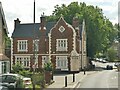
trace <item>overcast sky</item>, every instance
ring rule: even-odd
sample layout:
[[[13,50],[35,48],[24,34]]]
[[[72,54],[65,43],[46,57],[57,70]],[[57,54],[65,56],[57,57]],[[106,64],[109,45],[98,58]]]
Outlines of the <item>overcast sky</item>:
[[[43,12],[46,14],[44,15],[51,15],[53,10],[54,10],[54,6],[58,4],[58,5],[65,4],[67,5],[74,1],[83,2],[84,2],[88,5],[92,5],[100,7],[103,11],[104,15],[105,16],[114,24],[118,22],[118,1],[120,0],[35,0],[36,2],[36,23],[40,22],[40,17]],[[23,23],[32,23],[33,21],[33,4],[34,0],[0,0],[2,3],[3,8],[7,24],[9,33],[9,35],[10,37],[12,33],[14,28],[14,20],[17,18],[19,18],[22,24]]]

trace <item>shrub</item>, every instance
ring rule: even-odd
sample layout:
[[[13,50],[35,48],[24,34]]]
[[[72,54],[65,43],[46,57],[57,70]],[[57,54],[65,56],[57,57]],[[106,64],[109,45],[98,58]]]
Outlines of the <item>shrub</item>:
[[[44,69],[46,71],[52,71],[53,67],[51,62],[47,62],[46,64],[45,62]]]
[[[24,69],[20,63],[16,63],[15,65],[13,65],[12,69],[13,67],[13,72],[15,73],[19,73],[19,71],[23,71]]]

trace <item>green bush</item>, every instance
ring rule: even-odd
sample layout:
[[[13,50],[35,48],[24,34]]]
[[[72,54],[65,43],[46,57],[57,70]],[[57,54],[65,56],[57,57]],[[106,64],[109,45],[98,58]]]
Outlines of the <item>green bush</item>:
[[[31,72],[27,70],[21,70],[23,71],[19,71],[19,74],[25,77],[27,77],[31,78],[32,72]]]
[[[45,62],[44,69],[46,71],[52,71],[53,68],[52,63],[48,62],[46,64]]]
[[[117,51],[112,48],[108,49],[108,55],[109,61],[115,61],[117,58]]]
[[[12,66],[14,74],[15,73],[20,73],[18,72],[24,70],[23,66],[19,63],[16,63],[16,64]]]
[[[36,85],[38,85],[42,88],[46,87],[45,86],[44,73],[36,73],[32,75],[32,82]]]

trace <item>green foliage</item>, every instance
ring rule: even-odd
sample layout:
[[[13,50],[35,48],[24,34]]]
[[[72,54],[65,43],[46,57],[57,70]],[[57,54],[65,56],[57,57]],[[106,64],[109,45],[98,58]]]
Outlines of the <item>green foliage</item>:
[[[21,75],[25,77],[30,77],[31,79],[32,72],[29,71],[24,69],[24,67],[19,63],[15,63],[17,64],[13,65],[13,69],[14,73],[20,74]]]
[[[6,35],[5,40],[5,45],[6,43],[5,47],[8,49],[10,49],[11,45],[11,41],[9,36],[8,38]]]
[[[44,88],[45,86],[44,73],[36,73],[32,75],[32,80],[35,85],[40,85],[41,88]]]
[[[44,70],[47,71],[52,71],[53,67],[51,62],[48,62],[44,64]]]
[[[19,74],[25,77],[27,77],[31,78],[32,72],[31,72],[27,70],[21,70],[23,71],[19,71]]]
[[[108,57],[109,59],[107,60],[111,61],[115,61],[117,58],[117,51],[112,48],[108,49]]]
[[[54,10],[52,15],[47,17],[47,20],[50,21],[55,21],[59,19],[61,14],[63,15],[65,20],[69,23],[72,24],[73,17],[76,17],[77,16],[81,24],[82,24],[82,20],[85,19],[86,25],[87,41],[87,54],[89,57],[93,57],[97,54],[100,53],[104,53],[102,54],[106,53],[107,49],[111,46],[111,44],[114,39],[116,34],[112,24],[109,20],[110,19],[108,19],[104,16],[103,15],[102,9],[98,8],[100,7],[90,5],[86,5],[84,2],[79,4],[78,2],[74,2],[70,3],[67,7],[65,4],[60,5],[62,6],[57,5],[55,6],[55,10]]]
[[[13,65],[12,69],[13,67],[13,72],[18,73],[20,72],[18,71],[23,71],[24,70],[23,66],[19,63],[17,63],[14,65]]]

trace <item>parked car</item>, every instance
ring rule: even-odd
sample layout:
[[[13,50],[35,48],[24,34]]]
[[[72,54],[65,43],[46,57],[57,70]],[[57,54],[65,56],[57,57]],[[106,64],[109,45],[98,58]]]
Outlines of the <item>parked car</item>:
[[[32,83],[31,78],[29,78],[25,77],[24,79],[23,77],[23,81],[25,88],[32,88]]]
[[[28,80],[30,81],[32,79],[29,78],[25,79],[26,77],[21,76],[23,75],[9,73],[7,74],[1,74],[0,77],[0,84],[1,86],[5,86],[9,88],[26,88],[26,84],[25,81]]]
[[[5,86],[0,85],[0,90],[9,90],[9,88]]]
[[[112,70],[113,68],[113,66],[109,65],[107,65],[106,68],[108,70]]]
[[[105,60],[101,61],[104,63],[107,63],[107,61]]]
[[[114,66],[118,67],[119,65],[120,67],[120,63],[115,63]]]

